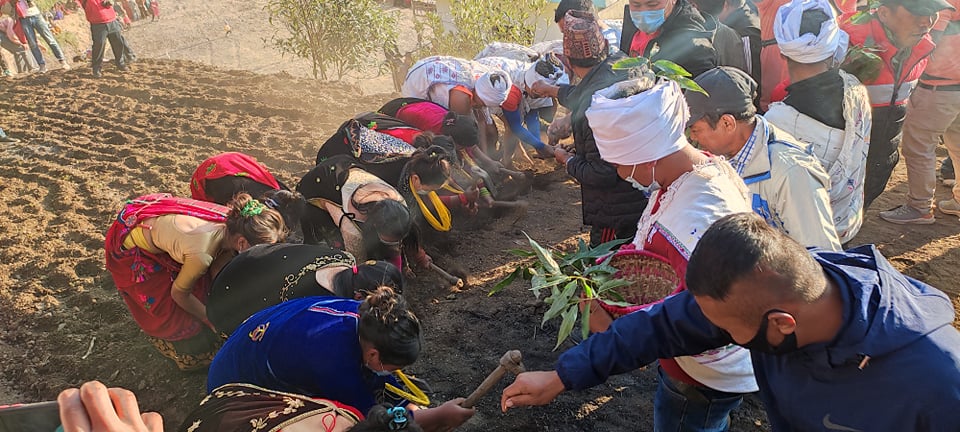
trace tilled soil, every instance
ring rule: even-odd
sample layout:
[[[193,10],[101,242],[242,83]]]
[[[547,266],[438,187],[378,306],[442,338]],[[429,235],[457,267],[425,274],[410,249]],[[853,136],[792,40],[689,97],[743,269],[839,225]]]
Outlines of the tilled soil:
[[[243,151],[256,157],[289,185],[310,168],[318,147],[342,121],[359,112],[376,109],[393,95],[361,96],[356,88],[323,84],[286,75],[259,75],[249,72],[229,71],[182,61],[141,60],[132,73],[121,77],[108,69],[104,79],[92,80],[87,70],[60,71],[14,80],[0,89],[0,126],[24,142],[0,147],[0,382],[0,402],[49,400],[62,389],[93,379],[135,390],[144,409],[161,411],[171,431],[205,394],[205,373],[182,374],[148,343],[130,317],[103,265],[103,235],[123,200],[145,193],[165,191],[188,196],[188,178],[200,160],[222,151]],[[526,246],[525,233],[544,244],[572,244],[581,233],[578,187],[550,162],[520,163],[520,167],[535,171],[534,188],[524,197],[531,206],[527,217],[484,215],[451,231],[451,246],[435,253],[438,264],[470,272],[468,289],[453,291],[432,275],[421,275],[407,292],[425,326],[426,351],[409,371],[429,381],[435,403],[467,394],[494,368],[505,350],[521,349],[527,369],[549,369],[560,352],[554,352],[556,325],[539,326],[544,308],[520,282],[491,297],[486,294],[517,263],[505,250]],[[460,430],[549,430],[580,431],[651,430],[652,398],[656,383],[654,367],[617,377],[590,391],[565,394],[550,406],[517,410],[504,415],[498,411],[499,388],[479,404],[477,416]],[[954,275],[960,258],[960,222],[944,216],[934,226],[900,227],[879,222],[873,209],[858,242],[877,242],[899,268],[958,296]],[[764,430],[767,422],[757,399],[749,397],[733,418],[734,430]],[[903,193],[900,170],[892,183],[896,191],[881,198],[875,208],[890,208]]]

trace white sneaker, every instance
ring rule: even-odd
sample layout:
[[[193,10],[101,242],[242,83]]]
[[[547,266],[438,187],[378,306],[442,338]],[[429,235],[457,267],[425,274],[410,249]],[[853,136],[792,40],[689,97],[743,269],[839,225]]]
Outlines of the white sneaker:
[[[65,60],[64,60],[60,62],[61,65],[63,70],[70,70],[71,68],[70,64]]]

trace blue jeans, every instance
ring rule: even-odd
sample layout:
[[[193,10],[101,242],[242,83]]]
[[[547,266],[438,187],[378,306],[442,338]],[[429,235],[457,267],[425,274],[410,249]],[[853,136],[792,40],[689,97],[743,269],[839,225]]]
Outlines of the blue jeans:
[[[659,383],[654,402],[654,431],[659,432],[724,432],[729,430],[729,413],[740,405],[742,401],[742,394],[723,392],[704,387],[695,386],[670,378],[660,367],[659,372]]]
[[[61,62],[65,60],[64,56],[55,38],[46,21],[41,16],[37,15],[19,19],[28,43],[28,44],[36,60],[38,65],[45,65],[45,61],[37,40],[38,35],[43,38],[50,47],[55,57]]]

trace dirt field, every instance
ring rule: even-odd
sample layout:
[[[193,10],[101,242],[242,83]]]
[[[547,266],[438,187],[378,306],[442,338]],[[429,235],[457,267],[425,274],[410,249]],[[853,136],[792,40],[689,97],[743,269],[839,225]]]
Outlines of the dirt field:
[[[321,84],[286,74],[260,75],[173,60],[144,60],[134,65],[134,72],[123,77],[106,67],[104,80],[91,80],[87,67],[22,78],[0,88],[0,126],[25,142],[0,146],[0,398],[0,402],[51,400],[62,389],[94,378],[136,391],[144,408],[162,412],[171,431],[204,395],[205,374],[182,374],[150,346],[131,319],[103,266],[103,235],[123,199],[149,192],[167,191],[187,195],[189,176],[201,160],[220,151],[243,151],[256,157],[290,185],[309,169],[318,147],[339,123],[355,113],[374,109],[392,96]],[[420,277],[408,291],[426,328],[426,352],[409,371],[430,381],[436,403],[469,393],[495,365],[504,350],[522,349],[528,369],[550,368],[559,353],[552,351],[556,327],[538,328],[543,308],[519,282],[492,298],[485,295],[495,282],[511,270],[512,258],[502,251],[524,245],[523,231],[546,245],[572,241],[581,231],[578,187],[548,163],[539,163],[534,190],[527,197],[533,210],[529,217],[514,223],[514,218],[484,219],[486,230],[454,230],[458,254],[437,256],[439,264],[461,266],[471,272],[471,288],[453,293],[434,277]],[[460,430],[589,431],[650,430],[655,373],[645,370],[615,378],[591,391],[563,395],[554,405],[500,414],[493,395],[481,402],[477,416]],[[904,194],[902,165],[891,182],[891,188],[869,211],[866,225],[855,243],[876,243],[902,271],[949,292],[959,302],[960,290],[954,276],[960,262],[960,220],[939,214],[935,226],[901,227],[880,222],[875,212],[894,206]],[[757,400],[751,398],[735,413],[734,430],[765,430],[765,418]],[[166,22],[136,26],[131,34],[147,26],[162,27]],[[166,38],[158,36],[148,39],[166,45]],[[949,191],[940,187],[937,197],[945,198]]]

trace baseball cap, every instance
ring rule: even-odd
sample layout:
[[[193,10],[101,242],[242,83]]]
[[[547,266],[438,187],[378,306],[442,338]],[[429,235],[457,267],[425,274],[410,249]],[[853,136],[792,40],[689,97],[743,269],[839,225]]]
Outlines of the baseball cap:
[[[945,0],[881,0],[881,4],[889,6],[902,6],[915,16],[931,16],[943,10],[956,10],[953,6]]]
[[[756,82],[744,72],[736,68],[723,66],[709,70],[698,76],[695,80],[708,94],[686,90],[685,95],[690,111],[690,120],[686,123],[688,127],[708,114],[720,115],[727,114],[741,115],[755,113],[756,109],[753,103],[758,87]]]

